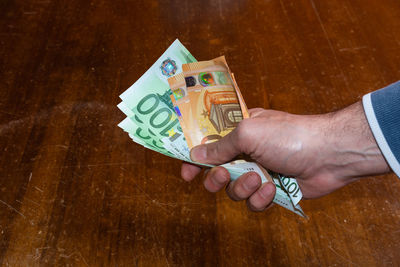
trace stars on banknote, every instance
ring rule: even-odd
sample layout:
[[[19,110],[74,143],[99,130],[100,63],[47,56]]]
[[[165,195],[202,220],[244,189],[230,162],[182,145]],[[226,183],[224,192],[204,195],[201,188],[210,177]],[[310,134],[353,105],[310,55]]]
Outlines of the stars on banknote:
[[[202,110],[204,111],[201,113],[202,117],[203,115],[205,119],[208,115],[208,111],[206,110]]]
[[[175,129],[172,129],[168,131],[168,133],[169,137],[170,137],[176,134],[177,133],[173,130]]]

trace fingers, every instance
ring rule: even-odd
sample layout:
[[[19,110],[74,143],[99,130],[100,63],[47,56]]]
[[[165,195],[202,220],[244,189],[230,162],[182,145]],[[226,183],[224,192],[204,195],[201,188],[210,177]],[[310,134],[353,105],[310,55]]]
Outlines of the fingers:
[[[230,177],[229,173],[225,168],[221,167],[214,167],[207,173],[206,178],[204,181],[204,185],[207,190],[214,193],[219,191],[225,187],[229,182],[230,181]]]
[[[261,185],[261,179],[259,175],[257,173],[253,172],[249,172],[245,174],[244,174],[235,181],[229,184],[226,191],[227,191],[228,196],[233,200],[237,201],[246,199],[250,197]]]
[[[224,168],[219,166],[213,168],[206,174],[206,178],[204,181],[204,185],[207,190],[214,193],[219,191],[227,185],[226,192],[231,199],[238,201],[247,199],[247,204],[250,210],[255,211],[262,211],[268,207],[272,203],[276,190],[275,185],[269,182],[261,184],[261,178],[256,172],[249,172],[244,174],[233,182],[229,183],[230,179],[230,173]],[[193,180],[196,175],[200,173],[201,168],[195,165],[187,163],[183,163],[181,173],[184,180],[189,181]]]
[[[189,182],[190,181],[194,179],[201,171],[201,168],[195,165],[189,163],[183,162],[182,164],[181,171],[181,175],[184,180]]]
[[[266,209],[272,202],[274,198],[276,190],[276,187],[270,182],[266,183],[264,183],[257,191],[248,198],[247,203],[247,205],[251,211],[262,211]]]
[[[239,146],[238,137],[238,127],[234,130],[219,140],[219,141],[207,144],[200,145],[195,147],[191,150],[191,159],[198,162],[218,165],[227,162],[238,155],[242,152]]]
[[[234,200],[238,201],[247,199],[247,205],[250,210],[255,211],[262,211],[266,209],[272,202],[275,195],[276,189],[275,185],[270,182],[265,183],[261,185],[261,178],[256,172],[250,172],[245,174],[240,177],[234,182],[230,183],[226,190],[229,197]]]
[[[228,196],[235,201],[239,201],[247,199],[247,204],[250,210],[255,211],[263,211],[271,204],[275,195],[276,189],[274,183],[268,182],[261,185],[261,178],[256,172],[251,172],[244,174],[235,181],[230,183],[229,184],[226,189]],[[216,192],[222,189],[228,184],[230,177],[228,171],[222,167],[215,167],[208,173],[204,183],[204,185],[209,192]]]

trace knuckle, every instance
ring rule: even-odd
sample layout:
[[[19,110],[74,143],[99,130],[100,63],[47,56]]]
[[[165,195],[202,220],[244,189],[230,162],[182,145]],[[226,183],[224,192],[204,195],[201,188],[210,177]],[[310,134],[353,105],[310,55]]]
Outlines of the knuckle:
[[[224,147],[221,141],[218,141],[211,143],[206,146],[207,148],[207,153],[206,151],[207,157],[207,158],[212,160],[213,162],[215,161],[219,161],[221,155],[224,155]]]
[[[222,144],[221,142],[214,142],[212,148],[213,148],[212,151],[212,156],[213,158],[217,158],[223,153],[223,149]]]
[[[247,140],[248,137],[251,131],[252,125],[253,125],[253,121],[250,117],[249,119],[242,120],[238,125],[236,129],[236,138],[238,139],[239,143]]]
[[[251,118],[249,118],[240,122],[235,130],[235,134],[234,138],[236,139],[233,143],[237,145],[239,150],[246,153],[250,151],[251,149],[250,147],[252,143],[252,137],[254,134],[255,120]]]

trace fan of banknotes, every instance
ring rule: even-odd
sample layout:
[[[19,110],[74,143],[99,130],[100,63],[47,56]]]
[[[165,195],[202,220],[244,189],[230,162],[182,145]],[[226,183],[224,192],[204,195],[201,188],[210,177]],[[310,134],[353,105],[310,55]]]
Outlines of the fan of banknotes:
[[[224,56],[207,61],[198,62],[179,40],[175,40],[172,44],[152,66],[129,88],[119,96],[123,101],[117,107],[127,116],[118,126],[128,133],[133,141],[147,148],[170,157],[206,167],[213,167],[213,165],[203,164],[192,161],[190,157],[190,149],[197,145],[213,142],[223,137],[235,128],[240,121],[249,117],[247,108],[233,74],[229,68]],[[262,182],[273,181],[277,188],[274,202],[300,215],[305,216],[299,204],[302,194],[295,179],[265,170],[262,166],[254,162],[240,159],[221,165],[229,171],[232,180],[249,171],[257,172],[262,177]]]

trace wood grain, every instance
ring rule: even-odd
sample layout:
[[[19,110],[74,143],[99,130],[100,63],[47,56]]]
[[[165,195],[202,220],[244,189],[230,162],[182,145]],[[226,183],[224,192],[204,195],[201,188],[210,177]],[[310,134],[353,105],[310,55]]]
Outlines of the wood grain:
[[[359,0],[181,1],[156,1],[2,0],[0,4],[0,198],[0,263],[4,266],[202,266],[255,266],[260,265],[283,266],[389,266],[400,265],[400,183],[394,174],[364,179],[323,198],[301,203],[310,220],[305,220],[277,206],[262,213],[250,213],[244,203],[231,202],[224,193],[210,194],[203,188],[201,178],[189,184],[180,179],[180,162],[147,150],[132,142],[126,134],[116,126],[125,116],[116,108],[119,95],[143,74],[175,38],[179,38],[197,59],[204,60],[224,54],[234,72],[249,107],[264,107],[302,114],[322,113],[340,109],[360,99],[364,94],[398,80],[400,76],[400,2],[396,0]]]

